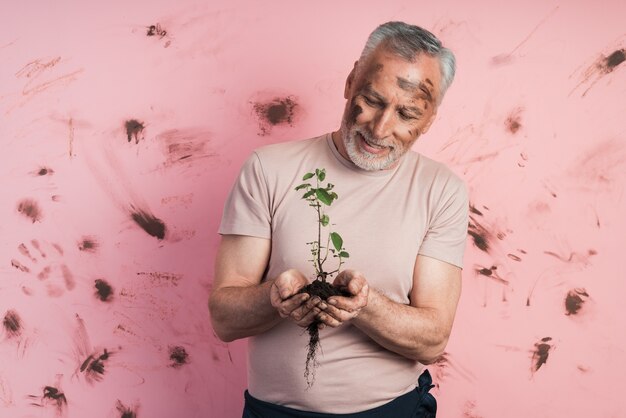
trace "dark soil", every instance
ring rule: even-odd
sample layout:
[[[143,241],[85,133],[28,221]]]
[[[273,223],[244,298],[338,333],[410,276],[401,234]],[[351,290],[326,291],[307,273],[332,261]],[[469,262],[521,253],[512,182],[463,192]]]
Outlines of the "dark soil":
[[[320,343],[319,332],[319,326],[322,322],[316,318],[306,329],[310,337],[304,375],[309,388],[313,385],[315,376],[315,369],[318,364],[316,360],[316,352]],[[308,285],[301,289],[298,293],[308,293],[311,298],[318,296],[321,300],[325,301],[332,296],[352,296],[346,289],[333,286],[331,283],[317,279]]]

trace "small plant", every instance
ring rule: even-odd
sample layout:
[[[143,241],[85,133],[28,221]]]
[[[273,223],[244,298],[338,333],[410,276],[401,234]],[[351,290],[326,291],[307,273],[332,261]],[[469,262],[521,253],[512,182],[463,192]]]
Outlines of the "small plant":
[[[309,206],[315,209],[317,217],[317,239],[308,243],[312,257],[311,261],[315,271],[316,277],[314,281],[300,290],[300,293],[308,293],[311,298],[317,296],[324,301],[335,295],[349,296],[348,292],[333,286],[327,280],[340,271],[345,259],[349,258],[349,254],[343,246],[343,238],[335,231],[326,233],[323,241],[322,229],[331,226],[329,215],[325,213],[325,208],[333,203],[339,196],[333,190],[335,186],[331,183],[324,184],[327,175],[323,168],[305,174],[302,179],[305,183],[298,185],[294,190],[299,191],[304,191],[302,198],[307,201]],[[316,352],[319,345],[319,324],[322,322],[316,319],[307,328],[310,337],[304,375],[309,388],[314,384],[315,369],[318,364],[316,360]],[[325,270],[325,264],[332,259],[336,259],[336,268]],[[315,186],[310,183],[310,179],[315,179]]]

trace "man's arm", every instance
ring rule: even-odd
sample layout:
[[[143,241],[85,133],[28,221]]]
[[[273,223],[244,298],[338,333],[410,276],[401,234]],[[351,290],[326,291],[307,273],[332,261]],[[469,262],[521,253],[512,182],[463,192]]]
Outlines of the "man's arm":
[[[280,322],[284,318],[289,317],[301,326],[308,326],[320,311],[316,306],[320,301],[316,298],[310,299],[307,293],[297,294],[297,291],[308,283],[307,279],[296,271],[290,270],[280,274],[277,278],[261,282],[270,256],[271,243],[269,239],[237,235],[223,235],[216,257],[214,282],[209,301],[209,306],[213,328],[220,339],[227,342],[265,332]]]
[[[415,264],[412,290],[410,296],[410,305],[405,305],[391,300],[377,291],[371,289],[367,293],[367,283],[365,278],[357,272],[347,270],[337,277],[336,282],[341,285],[348,285],[353,297],[333,297],[328,301],[337,300],[335,305],[320,304],[326,313],[320,314],[322,320],[329,326],[339,326],[342,322],[349,321],[386,349],[425,364],[433,363],[443,352],[450,334],[461,290],[461,268],[430,257],[418,255]],[[367,302],[358,301],[365,291]]]

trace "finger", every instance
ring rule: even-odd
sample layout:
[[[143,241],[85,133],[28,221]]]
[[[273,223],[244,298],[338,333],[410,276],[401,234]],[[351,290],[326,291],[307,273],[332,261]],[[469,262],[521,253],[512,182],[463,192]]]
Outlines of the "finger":
[[[323,314],[327,314],[340,323],[348,321],[354,317],[358,311],[348,311],[337,308],[329,305],[323,310]]]
[[[290,315],[293,318],[297,321],[299,321],[303,318],[313,309],[317,306],[320,301],[319,297],[314,297],[309,299],[304,303],[301,304],[292,311]],[[318,311],[319,313],[319,308]]]
[[[324,312],[321,313],[317,315],[317,317],[322,323],[328,326],[335,328],[341,325],[341,324],[342,323],[332,316]]]
[[[297,325],[301,326],[302,327],[307,327],[316,319],[317,315],[321,312],[319,308],[315,307],[306,313],[301,319],[297,320],[296,321]]]

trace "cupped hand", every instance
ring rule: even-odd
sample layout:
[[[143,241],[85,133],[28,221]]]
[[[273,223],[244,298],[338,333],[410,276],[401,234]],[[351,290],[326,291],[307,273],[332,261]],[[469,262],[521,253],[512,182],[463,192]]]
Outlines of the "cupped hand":
[[[334,280],[333,285],[346,291],[352,296],[332,296],[325,302],[320,303],[318,306],[322,311],[317,317],[324,324],[333,327],[337,327],[357,316],[363,307],[367,306],[369,291],[369,286],[364,276],[360,273],[354,270],[343,270]]]
[[[306,327],[310,325],[321,311],[317,305],[321,302],[320,297],[315,297],[311,298],[309,294],[305,293],[297,293],[309,283],[306,277],[296,270],[291,269],[281,273],[274,281],[271,286],[270,293],[270,300],[271,304],[278,312],[282,318],[289,318],[302,327]]]

